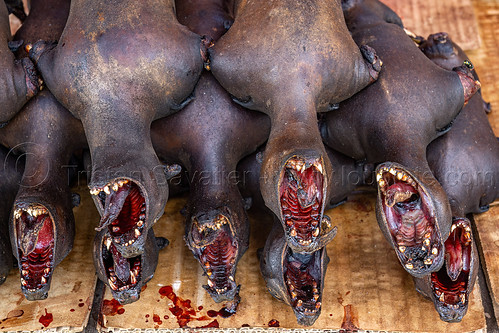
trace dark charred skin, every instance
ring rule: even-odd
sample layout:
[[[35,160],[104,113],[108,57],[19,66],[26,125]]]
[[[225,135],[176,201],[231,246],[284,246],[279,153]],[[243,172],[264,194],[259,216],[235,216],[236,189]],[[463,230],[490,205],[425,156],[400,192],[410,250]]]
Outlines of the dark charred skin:
[[[86,142],[81,122],[76,119],[63,107],[55,99],[49,91],[42,91],[38,96],[28,103],[18,115],[5,127],[0,130],[0,143],[16,152],[26,155],[25,169],[13,207],[10,226],[10,234],[14,255],[18,258],[22,290],[28,300],[46,299],[54,267],[62,261],[72,248],[74,233],[73,201],[68,182],[68,171],[67,166],[73,152],[86,146]]]
[[[40,85],[38,74],[32,62],[29,58],[24,58],[16,60],[8,44],[12,39],[9,22],[7,8],[4,3],[0,3],[0,66],[1,70],[0,77],[0,90],[2,93],[0,96],[0,104],[3,108],[0,112],[0,123],[8,122],[16,113],[20,111],[24,104],[35,95],[38,93]]]
[[[22,22],[24,22],[27,16],[24,9],[23,2],[22,0],[6,0],[4,1],[8,9],[9,14],[13,14],[14,15]]]
[[[234,20],[234,0],[175,0],[176,15],[180,23],[185,25],[192,31],[200,35],[205,36],[214,41],[218,40],[231,26]]]
[[[424,296],[432,300],[438,313],[439,313],[441,320],[448,322],[460,322],[466,313],[468,308],[470,295],[473,289],[479,266],[479,261],[477,249],[473,236],[470,223],[467,218],[454,218],[450,235],[445,242],[445,262],[441,269],[426,276],[419,278],[414,278],[416,290]]]
[[[422,247],[425,238],[419,232],[426,228],[426,222],[416,227],[413,214],[430,208],[425,214],[432,217],[431,238],[438,252],[435,258],[426,251],[412,251],[400,253],[399,246],[392,236],[396,230],[389,231],[390,224],[385,215],[388,209],[381,188],[378,195],[378,221],[385,236],[394,247],[406,270],[414,276],[422,276],[439,269],[443,262],[443,243],[449,234],[452,216],[445,192],[433,176],[426,160],[426,147],[433,140],[447,131],[469,96],[479,88],[479,83],[475,81],[469,69],[464,65],[450,71],[439,68],[420,52],[416,45],[401,27],[395,13],[376,0],[358,0],[346,3],[345,18],[353,38],[358,45],[368,44],[374,48],[383,62],[383,68],[377,82],[339,105],[339,109],[326,115],[325,126],[322,130],[324,142],[331,147],[355,159],[370,163],[391,162],[381,167],[394,167],[395,176],[390,176],[393,180],[389,186],[404,182],[395,178],[399,171],[415,180],[414,192],[425,193],[424,201],[418,204],[420,208],[397,213],[407,217],[403,234],[411,239],[398,239],[400,246]],[[392,188],[392,205],[410,198],[403,195],[407,188],[398,185]],[[384,179],[382,174],[376,181]]]
[[[10,213],[18,190],[22,175],[24,166],[11,151],[0,145],[0,160],[3,161],[3,166],[0,170],[0,285],[4,282],[13,266],[13,258],[11,244],[8,229],[9,231],[9,223]]]
[[[267,239],[263,253],[260,259],[260,267],[268,289],[272,296],[285,303],[291,306],[299,324],[306,326],[311,326],[320,315],[326,271],[329,258],[326,251],[326,246],[310,254],[305,253],[301,254],[295,252],[288,246],[287,239],[278,219],[274,215],[274,225]],[[336,234],[336,227],[332,231]]]
[[[15,53],[17,58],[27,57],[26,45],[34,43],[41,39],[51,41],[59,39],[61,34],[64,29],[69,13],[71,0],[31,0],[30,13],[26,20],[16,33],[13,40],[23,42]]]
[[[434,175],[438,179],[448,196],[453,215],[457,217],[464,217],[469,213],[481,213],[487,211],[490,203],[499,197],[499,143],[489,123],[484,107],[485,103],[480,93],[472,97],[455,120],[451,131],[445,135],[438,138],[429,145],[427,154],[428,162]],[[447,69],[458,63],[469,60],[464,52],[444,33],[431,35],[421,46],[422,51],[437,64]]]
[[[149,228],[145,243],[145,250],[140,256],[129,258],[124,258],[116,248],[108,231],[104,229],[97,233],[94,239],[94,247],[93,251],[94,265],[99,278],[103,282],[109,287],[114,299],[118,300],[121,304],[128,304],[137,301],[140,297],[140,293],[143,286],[153,277],[158,261],[159,250],[167,245],[168,241],[163,238],[156,238],[153,229]]]
[[[332,164],[332,176],[330,179],[331,183],[329,187],[332,191],[329,195],[330,200],[325,209],[329,209],[336,206],[346,201],[347,197],[357,186],[365,184],[368,178],[373,172],[373,166],[359,163],[352,159],[326,146],[327,155]],[[260,175],[262,164],[262,156],[266,147],[261,147],[258,151],[246,157],[239,163],[237,168],[240,178],[239,189],[244,198],[250,202],[251,206],[261,210],[267,210],[260,191]],[[321,238],[317,242],[323,245],[327,244],[331,239],[328,237],[335,235],[323,232]],[[331,222],[329,218],[325,216],[322,227],[323,231],[331,229]],[[291,242],[295,241],[291,238]]]
[[[272,125],[271,133],[263,159],[261,191],[267,205],[281,220],[284,228],[282,201],[285,191],[294,197],[297,186],[291,186],[293,182],[299,183],[309,195],[301,203],[306,206],[298,208],[295,213],[310,218],[311,214],[319,214],[319,223],[321,223],[324,205],[329,201],[327,195],[330,191],[328,185],[332,170],[317,127],[317,112],[329,111],[333,105],[351,96],[374,80],[380,69],[380,63],[372,49],[363,46],[362,53],[352,40],[344,22],[339,1],[328,1],[318,0],[307,3],[287,0],[257,2],[240,0],[236,2],[235,21],[229,31],[210,49],[211,71],[224,88],[243,106],[266,113],[270,116]],[[321,247],[309,235],[298,246],[292,245],[293,251],[312,252]],[[316,199],[319,206],[309,211],[309,204]],[[302,165],[306,168],[297,172],[296,167]],[[292,176],[289,184],[285,179]],[[287,233],[288,239],[295,238]]]
[[[484,108],[486,104],[479,93],[472,97],[455,120],[452,128],[447,134],[436,139],[427,147],[428,162],[434,174],[448,195],[453,215],[453,231],[445,243],[446,253],[446,264],[437,272],[426,278],[416,279],[415,283],[418,291],[432,300],[442,320],[452,322],[461,321],[467,311],[469,298],[475,282],[479,264],[476,247],[469,221],[465,216],[469,213],[480,213],[488,210],[488,205],[499,196],[499,144],[489,124]],[[420,46],[423,53],[439,66],[448,69],[469,59],[459,46],[454,43],[446,33],[431,34]]]
[[[257,149],[268,137],[270,122],[266,115],[244,109],[233,102],[228,94],[217,82],[210,73],[204,72],[195,90],[196,99],[179,113],[153,123],[151,132],[154,146],[159,157],[164,160],[181,164],[188,170],[191,190],[186,212],[186,226],[185,241],[208,276],[208,283],[205,287],[216,302],[235,299],[239,288],[234,280],[237,263],[248,247],[249,237],[249,225],[242,198],[237,188],[236,166],[239,160]]]
[[[70,12],[65,29],[57,45],[44,42],[37,42],[30,51],[30,57],[35,60],[54,96],[83,123],[91,154],[92,164],[92,174],[89,186],[97,207],[102,217],[99,229],[107,226],[110,233],[115,226],[127,231],[112,238],[115,245],[124,257],[134,257],[143,252],[147,231],[163,214],[168,195],[167,178],[152,146],[150,135],[150,126],[153,120],[172,114],[187,103],[203,68],[203,60],[201,56],[201,37],[191,32],[179,23],[175,17],[173,1],[121,1],[118,6],[115,2],[92,0],[77,0],[71,2]],[[120,205],[113,201],[125,199],[126,205],[138,205],[143,199],[145,206],[145,220],[142,228],[137,225],[140,220],[137,214],[122,217],[117,225],[112,226],[118,213],[111,208]],[[123,198],[119,195],[106,199],[125,180],[140,192],[133,198]],[[136,239],[133,230],[142,229]],[[136,194],[135,190],[127,194]]]

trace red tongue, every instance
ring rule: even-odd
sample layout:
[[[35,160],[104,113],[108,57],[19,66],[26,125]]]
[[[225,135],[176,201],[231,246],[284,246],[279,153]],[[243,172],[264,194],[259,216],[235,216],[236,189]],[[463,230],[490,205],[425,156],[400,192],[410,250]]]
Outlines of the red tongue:
[[[458,228],[451,234],[445,243],[446,255],[446,266],[448,275],[452,281],[456,281],[463,268],[463,253],[463,249],[459,238],[457,234]]]
[[[117,277],[118,277],[125,285],[130,277],[130,266],[128,260],[122,256],[121,255],[117,250],[113,243],[110,248],[113,259],[114,269]]]

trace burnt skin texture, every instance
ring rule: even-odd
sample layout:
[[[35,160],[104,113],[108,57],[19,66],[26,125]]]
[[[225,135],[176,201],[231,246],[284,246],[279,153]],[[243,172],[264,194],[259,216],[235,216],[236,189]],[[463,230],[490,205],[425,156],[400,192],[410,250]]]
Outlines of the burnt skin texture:
[[[40,39],[50,41],[59,39],[61,34],[64,29],[69,13],[71,0],[31,0],[30,11],[30,15],[16,33],[13,40],[23,42],[15,53],[17,58],[27,57],[26,45],[34,43]]]
[[[153,123],[151,132],[154,146],[159,157],[167,162],[180,163],[188,170],[190,185],[190,194],[186,211],[185,241],[208,276],[208,285],[204,286],[216,302],[235,299],[239,289],[235,281],[236,264],[249,246],[249,224],[242,198],[237,186],[236,166],[240,159],[256,150],[268,137],[270,122],[266,115],[245,109],[235,104],[227,93],[217,82],[210,73],[204,72],[195,90],[196,99],[179,113]]]
[[[145,250],[140,256],[129,258],[124,258],[117,249],[113,242],[111,236],[105,228],[96,234],[94,241],[93,258],[96,271],[100,280],[104,282],[110,289],[114,299],[118,300],[122,304],[128,304],[137,301],[140,297],[140,293],[143,286],[153,277],[158,261],[159,251],[169,244],[165,238],[155,237],[153,229],[150,227],[145,244]]]
[[[3,165],[0,171],[0,285],[4,282],[13,266],[13,258],[11,244],[8,229],[9,231],[9,222],[10,214],[19,186],[22,174],[24,164],[10,151],[4,147],[0,146],[0,162],[1,160]]]
[[[143,252],[147,231],[163,213],[168,194],[166,175],[153,149],[150,137],[150,126],[153,120],[169,115],[183,107],[197,82],[203,66],[201,38],[180,24],[175,17],[173,1],[117,1],[77,0],[71,2],[70,12],[66,26],[57,46],[44,42],[35,43],[30,52],[30,57],[35,60],[54,96],[83,123],[91,154],[92,172],[89,186],[95,203],[101,215],[100,229],[107,228],[113,237],[113,243],[124,257],[134,257]]]
[[[9,22],[7,8],[3,2],[0,5],[0,66],[1,70],[0,75],[0,90],[2,93],[0,96],[0,104],[2,108],[0,112],[0,122],[7,122],[20,110],[27,101],[37,94],[40,84],[37,72],[32,62],[29,58],[24,58],[16,60],[8,44],[12,39]]]
[[[306,237],[292,236],[284,221],[282,203],[286,196],[297,196],[297,190],[301,193],[296,213],[297,218],[311,220],[311,215],[318,215],[321,222],[328,194],[332,169],[323,146],[317,126],[317,112],[329,111],[333,105],[351,96],[375,79],[380,69],[380,63],[371,47],[363,47],[361,52],[355,44],[346,28],[339,1],[327,1],[319,0],[304,2],[287,0],[259,1],[240,0],[235,5],[235,21],[229,31],[209,50],[211,71],[224,88],[243,106],[266,113],[270,116],[272,125],[269,141],[263,158],[261,191],[266,204],[281,220],[291,247],[297,252],[312,252],[320,248],[317,237],[307,233]]]
[[[187,26],[192,31],[200,35],[209,37],[211,40],[216,41],[230,28],[234,20],[234,0],[175,0],[175,4],[176,14],[179,22]]]
[[[434,139],[445,132],[466,101],[465,97],[475,92],[479,87],[468,68],[464,65],[452,71],[442,70],[421,53],[410,37],[406,35],[396,14],[377,0],[353,0],[344,2],[346,22],[356,43],[360,45],[368,43],[376,50],[383,63],[383,69],[376,83],[368,87],[346,101],[341,103],[337,111],[328,113],[322,131],[324,142],[331,147],[355,159],[370,163],[389,162],[379,165],[376,172],[376,179],[378,187],[377,216],[380,227],[387,239],[394,248],[404,268],[413,276],[422,276],[439,269],[443,263],[444,242],[449,234],[452,216],[445,192],[430,171],[426,158],[426,147]]]
[[[329,258],[326,251],[326,246],[310,254],[305,253],[301,254],[295,252],[290,248],[279,220],[274,215],[274,225],[267,239],[263,253],[260,259],[260,267],[268,289],[272,296],[285,303],[291,306],[299,324],[306,326],[312,325],[320,315],[323,296],[323,291],[327,266],[329,262]],[[332,231],[336,234],[336,227]]]
[[[474,285],[479,265],[476,246],[472,233],[470,222],[465,216],[469,213],[480,213],[488,210],[488,205],[499,196],[499,143],[491,128],[486,115],[487,104],[483,100],[480,93],[476,93],[455,120],[452,128],[447,134],[436,139],[429,145],[427,150],[428,162],[434,174],[448,195],[453,217],[453,231],[445,244],[446,263],[439,271],[421,279],[416,279],[415,284],[418,291],[432,300],[442,320],[450,322],[460,322],[467,312],[469,299]],[[446,33],[431,34],[420,46],[424,54],[441,67],[448,69],[469,59],[459,46],[454,43]]]
[[[485,104],[480,93],[473,96],[454,121],[452,128],[447,134],[438,138],[428,146],[428,162],[435,176],[442,185],[449,198],[450,206],[455,217],[463,217],[469,213],[481,213],[487,211],[490,203],[499,197],[499,143],[491,127],[486,114]],[[440,66],[446,69],[464,61],[470,61],[465,53],[451,40],[446,33],[431,35],[420,47],[427,56]]]
[[[86,147],[86,141],[81,123],[70,114],[54,97],[47,89],[32,99],[14,119],[4,128],[0,130],[0,142],[15,151],[26,155],[26,167],[13,208],[10,232],[15,255],[18,259],[21,276],[21,288],[27,299],[35,300],[47,297],[54,268],[68,254],[72,247],[74,234],[73,197],[69,187],[69,170],[67,166],[74,151]],[[30,15],[16,34],[15,41],[22,41],[26,44],[42,38],[52,40],[58,38],[62,32],[69,10],[69,2],[64,0],[52,0],[48,1],[33,1]],[[18,53],[23,56],[20,48]]]
[[[6,0],[4,1],[8,9],[8,14],[14,14],[22,23],[27,18],[26,14],[24,10],[23,1],[21,0]]]
[[[73,152],[86,146],[86,142],[81,122],[76,119],[63,107],[55,99],[49,91],[42,91],[5,127],[0,130],[0,143],[16,152],[26,155],[25,169],[13,207],[10,226],[10,235],[14,254],[18,259],[21,276],[21,289],[28,300],[43,299],[47,297],[54,268],[62,261],[72,248],[74,233],[73,198],[68,183],[69,179],[67,166]]]

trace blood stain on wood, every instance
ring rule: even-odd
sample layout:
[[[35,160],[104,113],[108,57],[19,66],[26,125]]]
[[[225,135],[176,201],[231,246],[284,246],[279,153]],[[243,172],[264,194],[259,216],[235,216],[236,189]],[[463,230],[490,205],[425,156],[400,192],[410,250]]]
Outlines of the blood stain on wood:
[[[17,310],[12,310],[7,314],[7,318],[6,319],[16,318],[21,317],[24,313],[24,311],[20,309],[15,309]]]
[[[197,328],[219,328],[219,324],[217,320],[216,319],[214,320],[208,324],[204,326],[196,327]]]
[[[53,320],[53,316],[52,313],[48,313],[46,307],[45,309],[45,315],[43,315],[39,318],[39,322],[45,327],[48,327]]]
[[[159,315],[157,314],[153,314],[153,321],[159,325],[161,325],[163,323]]]
[[[356,313],[356,311],[352,305],[348,304],[348,305],[344,306],[344,315],[341,326],[341,329],[350,332],[355,332],[359,330],[358,325],[359,325],[358,321],[358,317]]]
[[[113,316],[117,314],[122,315],[125,311],[125,310],[121,304],[116,300],[114,299],[108,300],[104,299],[102,306],[101,311],[102,314],[108,316]]]

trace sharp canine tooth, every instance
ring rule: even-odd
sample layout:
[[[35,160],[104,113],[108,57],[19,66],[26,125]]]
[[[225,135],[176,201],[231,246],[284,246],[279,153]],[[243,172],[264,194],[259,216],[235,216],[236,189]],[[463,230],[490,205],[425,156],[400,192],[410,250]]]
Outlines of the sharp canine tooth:
[[[214,283],[209,279],[208,278],[208,283],[209,287],[213,288],[214,287]]]
[[[397,174],[397,178],[400,180],[402,180],[403,176],[404,175],[400,172],[398,173]]]
[[[462,303],[465,304],[466,302],[466,295],[465,294],[461,294],[460,297]]]
[[[314,295],[314,297],[313,297],[316,302],[317,302],[318,298],[319,300],[319,295]]]
[[[231,275],[230,274],[229,279],[232,281],[234,281],[234,277]]]
[[[409,263],[408,263],[404,265],[406,266],[405,267],[408,269],[413,269],[413,264]]]
[[[43,276],[41,278],[41,282],[42,284],[46,284],[47,282],[46,278]]]
[[[438,250],[435,246],[432,250],[432,254],[435,255],[437,255],[438,254]]]
[[[382,176],[381,172],[380,174],[379,172],[376,176],[377,183],[378,182],[381,180]]]
[[[404,246],[399,246],[398,248],[401,253],[404,253],[406,249],[406,247]]]
[[[143,225],[143,221],[141,220],[140,220],[137,222],[137,226],[140,227],[144,226]]]
[[[313,237],[317,237],[319,234],[319,228],[316,228],[313,232],[313,234],[312,232]]]
[[[106,237],[105,241],[105,245],[108,251],[110,250],[110,248],[112,241],[109,237]]]
[[[50,274],[50,268],[46,268],[44,271],[44,272],[46,275]]]
[[[114,291],[118,290],[117,289],[117,287],[109,278],[108,281],[110,288]]]
[[[315,165],[318,170],[322,175],[323,172],[322,163],[319,162]]]
[[[21,279],[21,283],[24,287],[25,285],[26,287],[27,283],[22,277]]]
[[[106,185],[104,188],[104,192],[108,195],[111,193],[109,188],[110,187]]]
[[[395,176],[397,172],[396,171],[395,169],[391,168],[390,167],[389,172],[394,176]]]
[[[446,294],[442,293],[439,298],[440,302],[445,302],[445,295]]]
[[[297,232],[295,228],[293,228],[292,230],[291,228],[290,234],[292,237],[296,237],[297,236]]]
[[[141,233],[138,229],[135,229],[135,236],[138,237],[142,234]]]
[[[453,232],[457,227],[456,223],[455,225],[454,223],[451,228],[451,232]]]
[[[131,270],[130,272],[131,284],[136,284],[137,282],[137,280],[135,275]]]
[[[28,275],[28,271],[26,270],[22,270],[22,272],[21,272],[23,276],[24,276]]]
[[[120,186],[116,183],[113,183],[112,187],[113,191],[116,191],[114,192],[118,191],[119,187]]]
[[[382,178],[379,182],[379,186],[382,187],[384,187],[386,184],[384,180]]]

